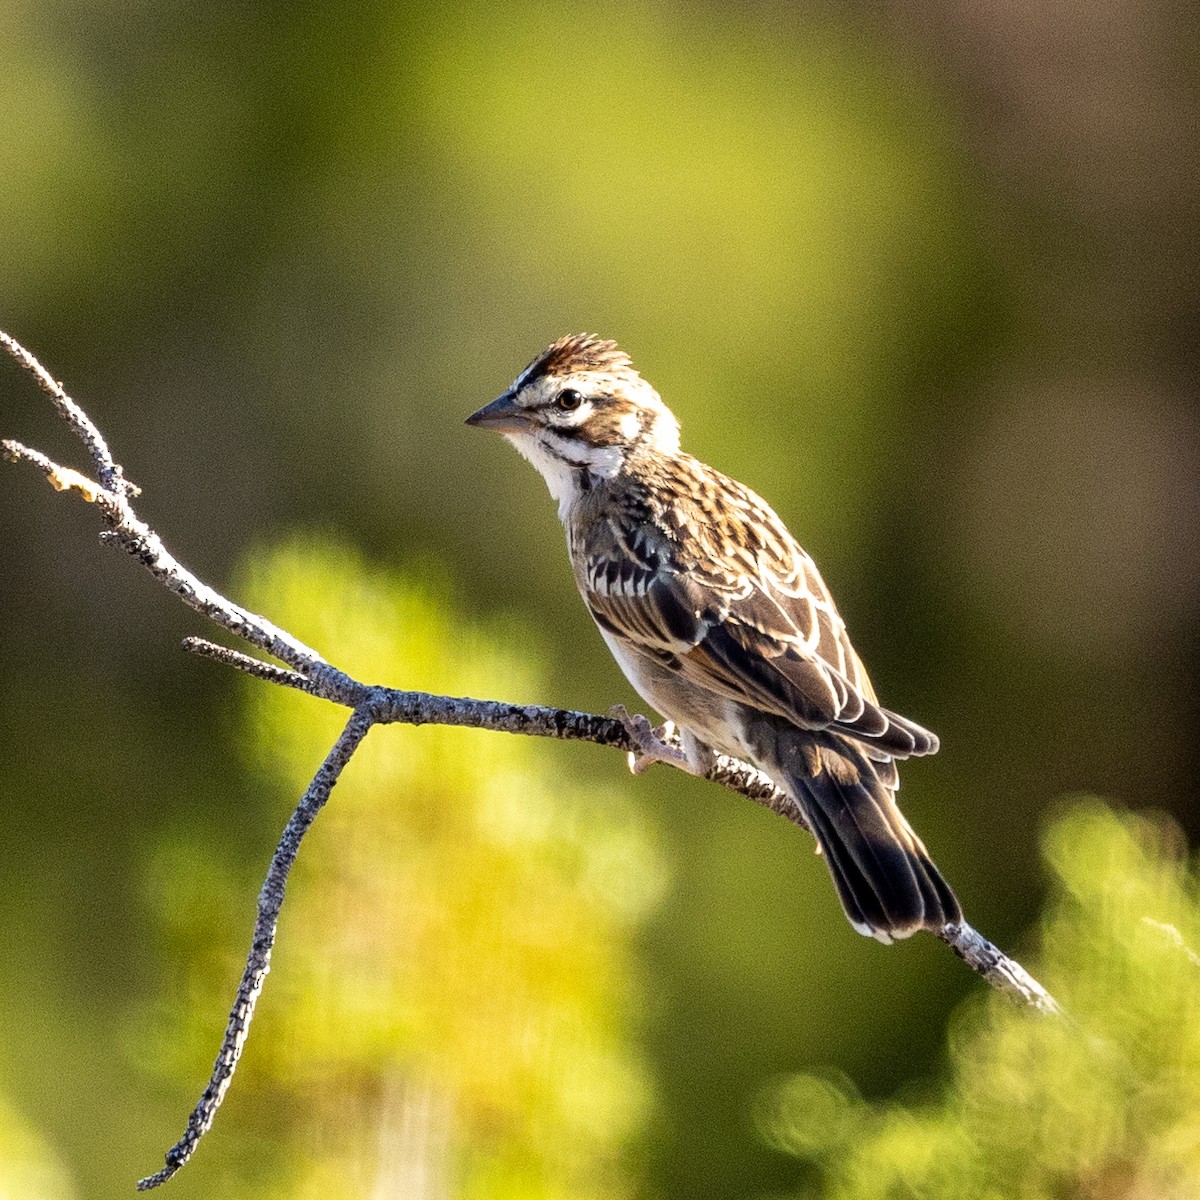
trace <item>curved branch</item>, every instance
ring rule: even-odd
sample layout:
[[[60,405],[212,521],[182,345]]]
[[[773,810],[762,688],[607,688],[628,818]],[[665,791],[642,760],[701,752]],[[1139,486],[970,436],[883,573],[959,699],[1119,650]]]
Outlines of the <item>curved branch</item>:
[[[0,443],[5,458],[35,466],[58,491],[74,491],[97,508],[108,530],[100,536],[133,556],[166,588],[194,610],[261,651],[286,664],[286,669],[200,638],[187,638],[185,648],[272,683],[293,687],[353,710],[349,721],[294,810],[272,858],[260,897],[252,944],[211,1079],[190,1117],[184,1135],[167,1154],[165,1167],[137,1184],[144,1191],[165,1182],[182,1167],[210,1126],[232,1078],[267,971],[287,878],[301,840],[354,752],[373,724],[439,724],[588,742],[629,752],[635,750],[624,724],[613,717],[538,706],[446,696],[364,684],[336,668],[309,647],[262,616],[240,607],[192,574],[166,548],[157,534],[136,514],[131,501],[140,491],[125,477],[96,426],[30,352],[0,330],[0,344],[50,396],[59,414],[86,446],[96,473],[95,480],[11,439]],[[1057,1003],[1023,968],[965,923],[945,927],[937,935],[992,986],[1040,1012],[1060,1013]],[[720,755],[704,777],[808,829],[801,808],[765,775],[745,762]]]
[[[138,1181],[138,1191],[150,1190],[170,1179],[190,1158],[201,1138],[208,1131],[233,1077],[267,973],[287,881],[302,840],[332,790],[347,763],[374,723],[371,713],[356,709],[291,815],[275,851],[257,903],[257,911],[251,946],[210,1080],[189,1117],[184,1134],[165,1156],[165,1165],[159,1171]]]

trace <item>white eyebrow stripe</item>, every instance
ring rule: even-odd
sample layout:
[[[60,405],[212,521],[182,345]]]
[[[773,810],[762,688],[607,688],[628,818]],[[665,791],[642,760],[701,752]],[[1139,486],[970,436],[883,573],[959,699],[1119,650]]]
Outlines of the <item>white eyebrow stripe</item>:
[[[525,367],[515,379],[510,390],[517,393],[528,384],[542,365],[540,356]]]

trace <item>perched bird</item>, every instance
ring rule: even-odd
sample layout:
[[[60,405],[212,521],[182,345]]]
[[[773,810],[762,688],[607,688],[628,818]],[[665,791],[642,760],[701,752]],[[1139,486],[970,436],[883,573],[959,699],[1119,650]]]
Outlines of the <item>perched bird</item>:
[[[817,567],[770,507],[750,489],[681,451],[678,420],[614,342],[582,334],[561,338],[533,359],[502,395],[466,420],[504,435],[541,473],[558,505],[578,589],[616,661],[637,692],[678,729],[682,750],[657,737],[645,719],[622,716],[638,749],[635,769],[663,760],[703,775],[718,752],[752,762],[795,800],[817,839],[853,928],[884,942],[962,922],[959,903],[896,804],[897,760],[936,752],[939,743],[933,733],[881,706]]]

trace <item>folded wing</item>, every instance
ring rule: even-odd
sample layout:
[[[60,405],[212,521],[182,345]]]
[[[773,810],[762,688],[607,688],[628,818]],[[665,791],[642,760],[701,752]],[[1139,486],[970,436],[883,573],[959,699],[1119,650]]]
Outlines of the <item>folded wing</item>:
[[[880,705],[825,585],[808,555],[790,537],[782,555],[758,555],[753,569],[724,570],[711,559],[691,564],[677,560],[678,547],[669,543],[628,545],[613,540],[586,559],[579,581],[584,598],[598,624],[608,632],[657,657],[697,686],[782,717],[802,728],[840,733],[861,743],[867,755],[876,761],[935,753],[938,745],[935,735]]]

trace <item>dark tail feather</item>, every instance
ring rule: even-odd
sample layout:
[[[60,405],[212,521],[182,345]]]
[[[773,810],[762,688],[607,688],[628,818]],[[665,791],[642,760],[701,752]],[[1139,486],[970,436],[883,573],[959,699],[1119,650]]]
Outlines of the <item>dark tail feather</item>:
[[[860,932],[884,942],[906,937],[921,929],[935,931],[963,920],[959,904],[922,844],[901,813],[890,790],[879,779],[872,763],[857,747],[841,738],[817,735],[774,723],[755,731],[763,750],[762,765],[796,798],[808,818],[830,870],[842,904],[851,923]]]

